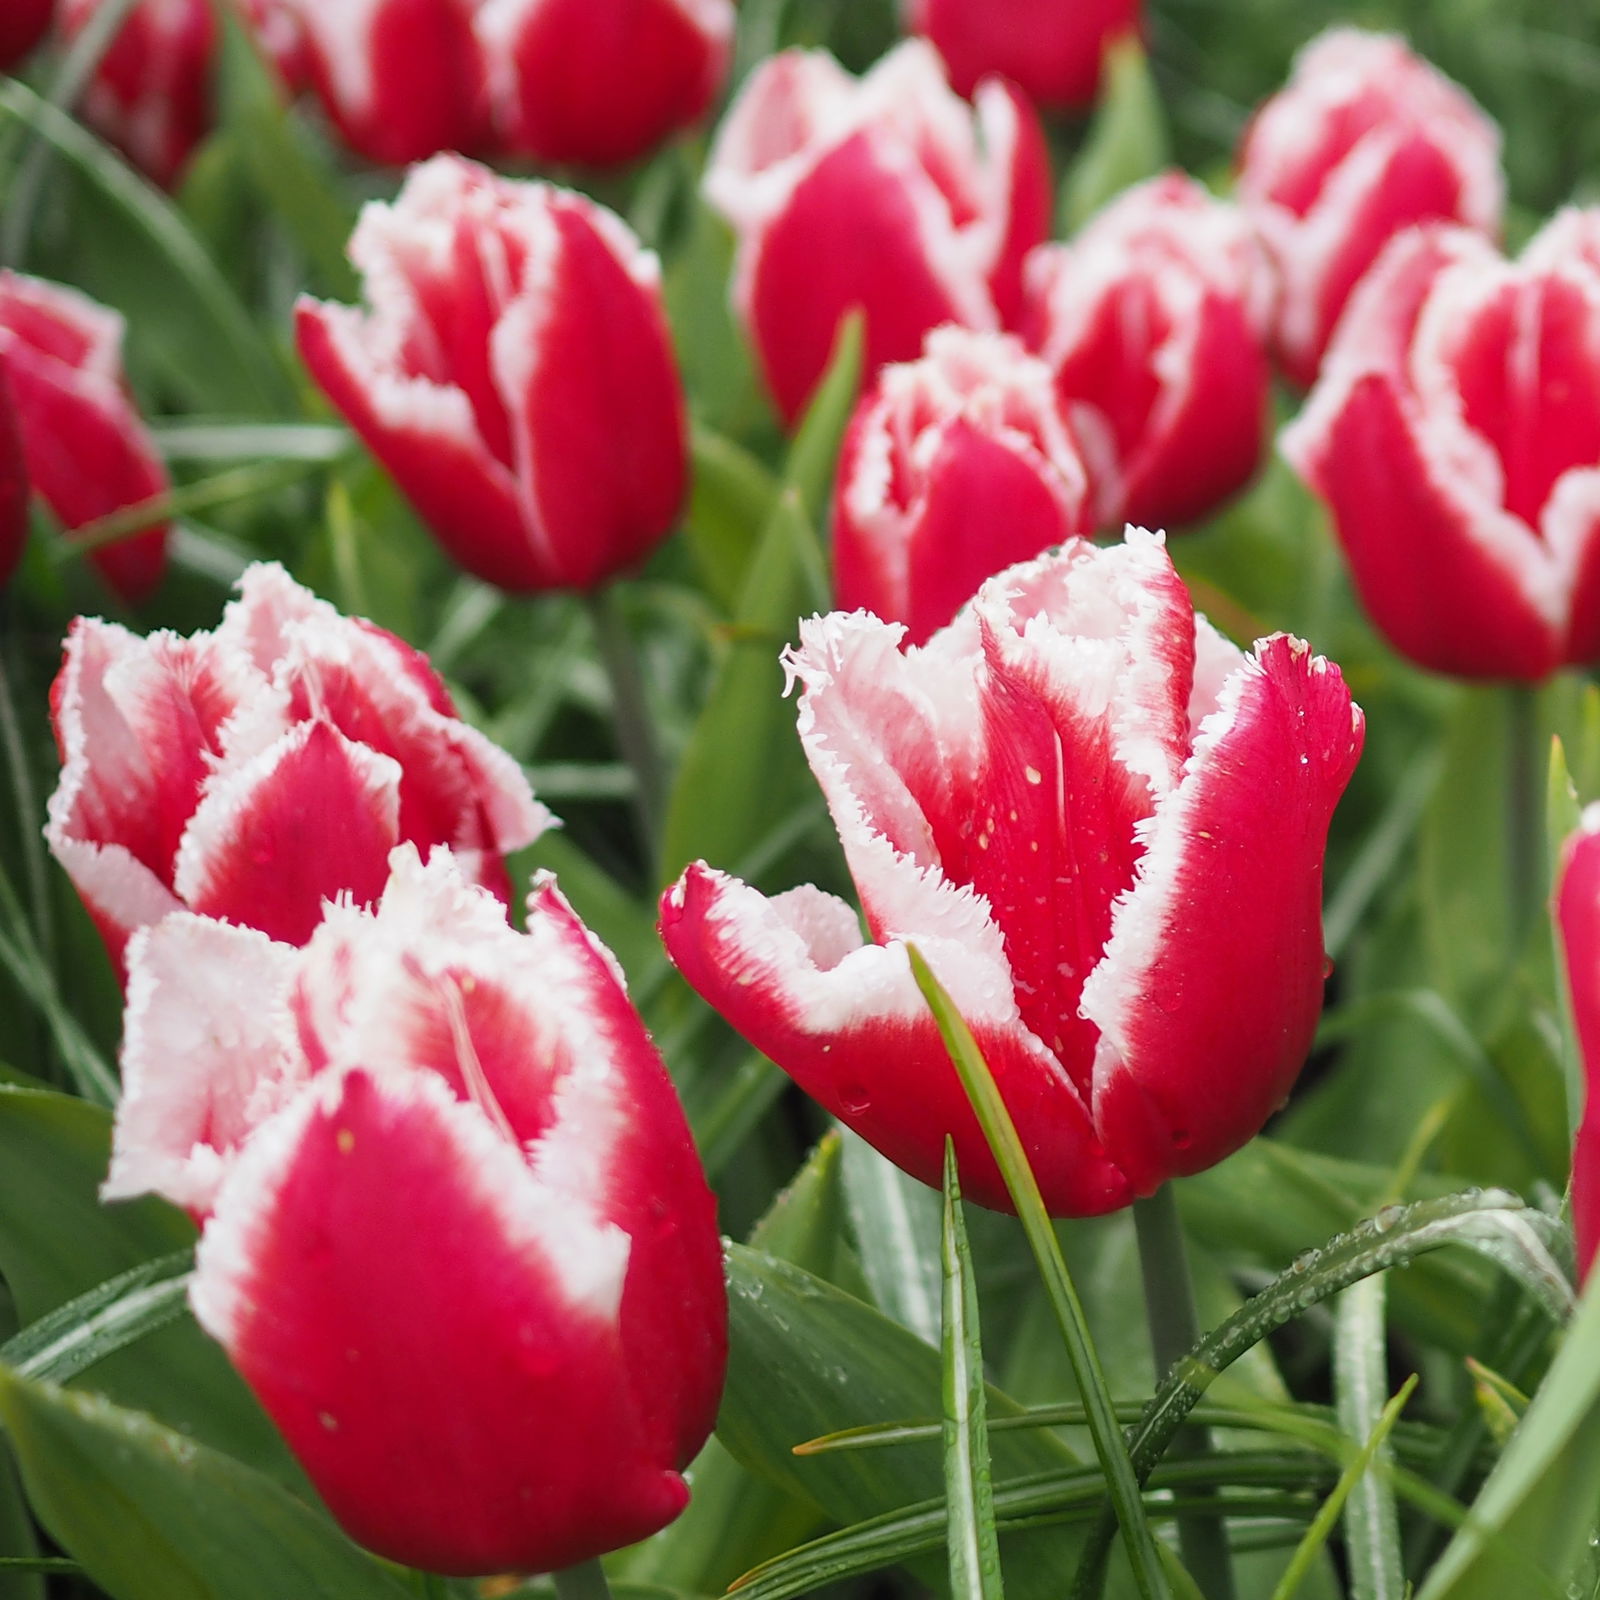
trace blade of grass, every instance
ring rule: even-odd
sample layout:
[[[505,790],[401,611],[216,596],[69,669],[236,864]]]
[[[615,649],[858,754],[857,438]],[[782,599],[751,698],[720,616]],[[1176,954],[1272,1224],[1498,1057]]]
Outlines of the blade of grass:
[[[1003,1600],[1003,1587],[995,1523],[986,1419],[987,1413],[977,1296],[964,1220],[953,1144],[946,1138],[941,1245],[942,1284],[942,1376],[944,1465],[947,1515],[947,1547],[952,1594],[979,1600]]]
[[[1378,1434],[1388,1410],[1382,1398],[1386,1387],[1385,1279],[1373,1276],[1343,1292],[1338,1301],[1334,1342],[1334,1377],[1339,1421],[1349,1437],[1377,1440],[1376,1457],[1381,1463],[1392,1455],[1390,1444]],[[1383,1472],[1367,1472],[1353,1483],[1345,1513],[1344,1544],[1349,1571],[1351,1600],[1402,1600],[1406,1588],[1393,1485]]]
[[[1016,1128],[973,1036],[918,949],[908,942],[905,947],[915,979],[936,1021],[942,1039],[999,1166],[1034,1255],[1088,1413],[1089,1427],[1139,1592],[1149,1600],[1171,1594],[1140,1495],[1129,1454],[1079,1300]]]

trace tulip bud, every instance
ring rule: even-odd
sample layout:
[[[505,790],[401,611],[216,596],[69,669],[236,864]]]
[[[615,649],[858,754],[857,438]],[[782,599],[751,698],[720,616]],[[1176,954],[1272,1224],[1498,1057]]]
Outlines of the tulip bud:
[[[551,820],[512,759],[460,719],[427,659],[394,636],[360,619],[347,619],[270,564],[248,568],[216,632],[139,638],[119,626],[83,617],[74,622],[51,696],[63,772],[50,804],[46,837],[118,961],[133,932],[183,907],[262,930],[281,942],[302,944],[319,924],[325,902],[342,895],[363,906],[381,893],[394,844],[448,845],[464,873],[506,899],[510,893],[501,856],[533,840]]]
[[[810,620],[787,664],[802,684],[799,735],[833,816],[872,937],[866,944],[849,905],[808,885],[771,899],[700,862],[662,900],[661,933],[683,976],[756,1046],[834,1114],[915,1178],[939,1184],[945,1136],[953,1137],[966,1195],[1009,1210],[1006,1187],[914,980],[904,946],[914,941],[972,1030],[1027,1147],[1046,1205],[1056,1215],[1098,1215],[1217,1162],[1249,1139],[1285,1098],[1311,1044],[1322,993],[1321,877],[1328,820],[1362,749],[1363,720],[1336,668],[1283,634],[1241,652],[1197,616],[1158,536],[1129,528],[1125,545],[1100,550],[1082,540],[992,578],[954,622],[920,649],[901,650],[901,628],[858,613]]]
[[[1105,50],[1114,40],[1139,28],[1141,0],[909,0],[908,27],[933,41],[948,68],[954,87],[968,95],[979,80],[994,73],[1012,81],[1038,105],[1053,108],[1078,108],[1090,104],[1097,95]]]
[[[122,367],[123,318],[73,289],[7,271],[0,271],[0,368],[4,369],[21,435],[24,467],[33,486],[65,529],[73,530],[115,511],[164,493],[169,486],[166,470],[125,388]],[[164,523],[92,553],[89,559],[111,588],[130,605],[141,603],[155,589],[165,570],[168,527]]]
[[[989,331],[1011,323],[1021,308],[1021,258],[1046,235],[1050,203],[1047,158],[1037,118],[1018,92],[994,79],[979,85],[972,108],[952,93],[930,45],[909,40],[857,82],[827,54],[792,50],[767,60],[751,74],[721,126],[707,169],[704,192],[739,234],[733,300],[782,415],[794,423],[824,371],[841,321],[855,307],[865,312],[865,371],[869,377],[885,362],[914,360],[929,329],[947,321]]]
[[[9,73],[26,59],[44,38],[53,19],[55,0],[7,0],[0,8],[0,72]]]
[[[1061,400],[1085,446],[1100,463],[1098,527],[1116,527],[1128,521],[1170,529],[1198,519],[1240,490],[1258,470],[1266,437],[1271,384],[1264,342],[1272,292],[1269,269],[1239,212],[1177,172],[1131,188],[1095,216],[1072,244],[1040,246],[1026,262],[1028,340],[1054,372]]]
[[[860,403],[844,437],[835,496],[833,530],[838,605],[906,624],[907,643],[922,644],[997,570],[1093,530],[1089,473],[1055,394],[1049,370],[1012,338],[945,326],[929,334],[921,361],[886,366]]]
[[[209,0],[139,0],[113,38],[83,94],[83,118],[160,187],[172,188],[210,125],[210,70],[218,32]],[[68,41],[80,33],[107,0],[62,0],[62,25]]]
[[[492,0],[480,11],[479,22],[500,144],[540,162],[611,168],[645,156],[671,133],[700,119],[721,87],[730,59],[735,20],[733,0]]]
[[[1590,805],[1584,812],[1579,830],[1565,842],[1557,877],[1555,909],[1571,1005],[1588,1091],[1572,1157],[1571,1198],[1579,1279],[1586,1279],[1600,1250],[1600,805]]]
[[[686,407],[660,299],[658,264],[617,217],[580,195],[541,184],[509,181],[458,157],[441,156],[413,170],[394,205],[368,204],[350,244],[351,257],[363,273],[370,311],[302,298],[296,311],[299,349],[314,378],[378,457],[452,556],[468,570],[506,589],[591,588],[643,559],[672,526],[684,496],[687,472]]]
[[[431,1571],[458,1574],[560,1569],[648,1536],[679,1514],[689,1496],[681,1474],[712,1429],[726,1358],[726,1301],[713,1201],[666,1071],[625,992],[615,963],[549,881],[536,882],[521,934],[444,849],[423,862],[410,844],[398,849],[374,910],[334,904],[303,950],[276,944],[255,930],[181,912],[139,934],[130,950],[130,1006],[108,1199],[155,1190],[190,1208],[204,1224],[190,1297],[198,1322],[223,1344],[344,1528],[380,1555]]]
[[[1281,439],[1284,455],[1328,505],[1365,607],[1396,649],[1425,668],[1465,677],[1538,681],[1566,664],[1600,661],[1600,367],[1600,210],[1566,211],[1553,218],[1513,264],[1475,233],[1438,225],[1412,230],[1390,244],[1354,296],[1306,408]]]
[[[1504,202],[1499,129],[1461,88],[1411,52],[1400,38],[1338,27],[1317,37],[1299,53],[1288,85],[1258,110],[1240,149],[1237,194],[1273,257],[1282,285],[1275,335],[1279,359],[1289,379],[1304,388],[1315,379],[1323,354],[1354,287],[1392,237],[1411,225],[1431,220],[1454,221],[1489,235],[1497,234]]]

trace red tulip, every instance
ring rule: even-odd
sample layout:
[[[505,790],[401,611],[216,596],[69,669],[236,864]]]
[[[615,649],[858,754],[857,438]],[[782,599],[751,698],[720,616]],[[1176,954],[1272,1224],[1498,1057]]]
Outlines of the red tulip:
[[[82,101],[83,117],[157,184],[168,189],[177,182],[192,153],[210,128],[210,72],[218,35],[210,0],[140,0],[114,37],[85,90]],[[107,0],[62,0],[61,21],[68,40],[80,33]]]
[[[730,59],[735,20],[733,0],[491,0],[480,12],[479,32],[484,45],[500,143],[509,150],[542,161],[606,168],[627,163],[647,154],[671,133],[700,119],[721,87]]]
[[[40,43],[48,31],[54,15],[55,0],[7,0],[0,7],[0,72],[9,72],[22,63]]]
[[[1461,88],[1417,56],[1397,37],[1341,28],[1322,34],[1300,52],[1289,84],[1259,109],[1240,149],[1238,195],[1274,258],[1283,285],[1275,334],[1280,362],[1292,382],[1309,386],[1352,290],[1391,237],[1413,224],[1442,218],[1491,234],[1497,233],[1504,201],[1499,129]]]
[[[800,736],[834,817],[874,942],[864,943],[852,908],[808,885],[771,900],[702,862],[692,865],[662,902],[662,937],[681,972],[730,1022],[828,1109],[917,1179],[939,1183],[944,1136],[954,1137],[965,1192],[986,1206],[1008,1208],[1006,1190],[911,974],[903,945],[914,940],[974,1032],[1025,1142],[1048,1208],[1057,1215],[1101,1214],[1219,1160],[1249,1139],[1285,1097],[1311,1043],[1322,992],[1321,877],[1327,823],[1360,752],[1364,725],[1337,669],[1282,634],[1243,654],[1197,617],[1158,536],[1130,528],[1125,545],[1101,550],[1083,541],[994,577],[952,624],[921,649],[901,650],[901,628],[858,613],[811,620],[788,664],[801,683]]]
[[[80,617],[70,632],[51,702],[64,771],[49,807],[48,839],[117,959],[135,930],[183,907],[250,926],[293,945],[311,937],[327,901],[341,895],[367,905],[381,892],[396,842],[450,846],[465,872],[506,900],[509,890],[501,855],[533,840],[550,820],[511,758],[461,721],[426,659],[394,636],[360,619],[347,619],[270,564],[248,569],[216,632],[140,638],[113,624]]]
[[[931,39],[944,59],[956,89],[968,95],[979,80],[993,73],[1011,80],[1039,105],[1056,108],[1084,107],[1096,99],[1105,50],[1118,37],[1135,33],[1139,25],[1141,0],[972,0],[910,0],[908,26]]]
[[[797,419],[827,363],[840,321],[857,305],[865,311],[867,376],[886,362],[915,359],[928,329],[947,321],[990,330],[1012,322],[1021,307],[1021,258],[1046,235],[1050,202],[1046,153],[1036,117],[1017,91],[994,80],[980,85],[971,108],[951,92],[931,46],[910,40],[856,81],[825,53],[789,51],[769,59],[751,74],[722,125],[706,172],[706,193],[739,234],[733,299],[780,410],[790,423]]]
[[[1580,1276],[1586,1278],[1600,1249],[1600,805],[1590,805],[1584,813],[1580,829],[1566,842],[1558,875],[1555,904],[1574,1021],[1587,1081],[1586,1102],[1573,1153],[1571,1199]]]
[[[1055,395],[1049,370],[1009,337],[946,326],[929,334],[921,361],[883,367],[872,389],[860,402],[844,438],[835,494],[833,528],[837,600],[842,610],[865,609],[888,621],[904,622],[908,643],[923,644],[996,571],[1093,529],[1090,480],[1076,440]]]
[[[1081,439],[1109,463],[1099,474],[1099,526],[1181,526],[1211,511],[1246,485],[1258,469],[1267,435],[1270,381],[1265,342],[1271,295],[1269,270],[1239,212],[1181,174],[1172,173],[1130,189],[1092,219],[1071,245],[1042,245],[1027,260],[1028,339],[1054,371],[1061,399]]]
[[[1538,681],[1564,665],[1600,659],[1600,210],[1558,213],[1513,264],[1475,233],[1437,225],[1412,231],[1391,243],[1354,297],[1306,409],[1283,437],[1284,454],[1328,504],[1362,600],[1395,649],[1427,668],[1466,677]]]
[[[0,270],[0,358],[20,427],[26,475],[59,522],[69,530],[167,491],[167,472],[125,388],[122,367],[123,318],[74,290],[36,278]],[[94,552],[89,558],[112,589],[129,604],[138,604],[154,590],[165,571],[167,528],[165,523]]]
[[[508,589],[590,588],[642,560],[672,526],[685,493],[687,469],[686,405],[661,305],[658,264],[617,217],[580,195],[538,184],[509,181],[458,157],[439,157],[412,171],[396,203],[368,205],[349,248],[365,279],[371,312],[302,298],[297,309],[298,347],[313,376],[377,455],[454,558],[474,574]]]
[[[560,1569],[653,1533],[681,1511],[689,1496],[681,1474],[713,1425],[726,1356],[726,1303],[713,1203],[665,1068],[624,992],[616,966],[548,879],[534,885],[525,934],[507,927],[502,907],[441,849],[424,866],[410,845],[398,849],[375,911],[334,904],[304,950],[276,944],[255,930],[181,912],[142,932],[130,948],[130,1003],[109,1198],[155,1190],[192,1209],[204,1222],[191,1298],[199,1323],[222,1343],[277,1424],[335,1517],[362,1543],[398,1562],[454,1574]]]

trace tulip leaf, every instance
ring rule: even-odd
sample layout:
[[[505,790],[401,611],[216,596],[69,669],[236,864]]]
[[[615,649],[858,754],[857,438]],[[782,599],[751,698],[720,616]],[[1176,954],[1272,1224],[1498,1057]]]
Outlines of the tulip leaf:
[[[939,1338],[941,1293],[940,1253],[941,1206],[938,1194],[901,1171],[852,1131],[844,1130],[842,1172],[845,1200],[867,1282],[878,1308],[931,1344]]]
[[[193,1247],[193,1225],[177,1210],[156,1199],[104,1205],[97,1192],[109,1161],[110,1115],[72,1096],[0,1084],[0,1273],[16,1299],[24,1330],[64,1305],[136,1269],[147,1269]],[[216,1344],[186,1316],[106,1358],[95,1370],[95,1387],[119,1402],[155,1413],[166,1422],[298,1486],[304,1481],[276,1432]]]
[[[943,1479],[938,1438],[905,1448],[796,1455],[793,1446],[843,1426],[938,1414],[942,1363],[935,1349],[873,1308],[807,1272],[748,1247],[729,1246],[730,1366],[717,1435],[731,1454],[750,1470],[815,1503],[840,1524],[932,1504],[932,1527],[923,1526],[911,1553],[937,1550],[943,1534]],[[1022,1532],[1001,1540],[1009,1598],[1059,1596],[1062,1572],[1070,1570],[1082,1535],[1075,1531],[1057,1528]],[[1097,1469],[1083,1469],[1059,1438],[1036,1429],[992,1436],[994,1472],[1015,1478],[1042,1473],[1081,1472],[1093,1501],[1103,1493]],[[986,1397],[989,1418],[1021,1415],[1017,1403],[991,1386]],[[918,1565],[918,1576],[930,1584],[945,1582],[943,1563]]]
[[[125,314],[140,349],[162,357],[164,377],[196,404],[222,410],[273,412],[293,404],[288,376],[253,319],[170,201],[73,120],[14,79],[0,82],[0,121],[31,128],[65,161],[99,201],[91,212],[97,233],[78,238],[77,280]],[[89,207],[76,207],[74,222],[91,220]]]
[[[1168,161],[1168,142],[1160,95],[1153,80],[1145,50],[1137,37],[1130,34],[1110,46],[1104,57],[1102,97],[1084,145],[1062,183],[1059,205],[1060,219],[1064,233],[1076,232],[1093,214],[1123,190],[1161,171]]]
[[[942,1276],[942,1380],[946,1534],[951,1594],[979,1600],[1002,1600],[1003,1588],[995,1523],[978,1302],[969,1247],[961,1210],[961,1197],[953,1143],[946,1138],[941,1247]]]
[[[1590,1558],[1592,1540],[1600,1535],[1600,1276],[1593,1278],[1561,1347],[1510,1444],[1473,1504],[1471,1520],[1459,1530],[1423,1585],[1419,1600],[1499,1600],[1509,1593],[1566,1595],[1575,1591],[1568,1586]]]
[[[44,1600],[44,1587],[40,1577],[50,1559],[39,1556],[35,1532],[7,1444],[0,1437],[0,1600]]]
[[[285,1600],[399,1600],[411,1592],[399,1579],[351,1543],[334,1525],[263,1474],[98,1395],[77,1393],[0,1369],[0,1416],[17,1454],[31,1505],[50,1534],[114,1600]]]
[[[1131,1461],[1076,1289],[1068,1272],[1021,1139],[980,1050],[967,1025],[919,951],[909,943],[905,947],[916,982],[933,1015],[947,1051],[994,1155],[1035,1257],[1088,1414],[1089,1426],[1139,1592],[1148,1598],[1168,1595],[1169,1587],[1142,1504]]]
[[[1386,1408],[1385,1278],[1375,1275],[1344,1291],[1337,1302],[1334,1350],[1334,1378],[1340,1426],[1349,1437],[1371,1441],[1374,1459],[1383,1464],[1393,1455],[1378,1433]],[[1352,1600],[1403,1600],[1406,1589],[1393,1484],[1383,1471],[1365,1472],[1353,1480],[1344,1513],[1344,1538]]]
[[[784,471],[784,483],[798,494],[802,511],[812,527],[822,527],[826,520],[840,447],[862,382],[865,345],[865,317],[859,307],[850,311],[837,327],[826,371],[811,397],[790,448]]]
[[[733,612],[756,544],[771,515],[779,484],[760,462],[727,437],[697,423],[691,430],[692,483],[684,526],[702,578],[714,599],[727,611]]]

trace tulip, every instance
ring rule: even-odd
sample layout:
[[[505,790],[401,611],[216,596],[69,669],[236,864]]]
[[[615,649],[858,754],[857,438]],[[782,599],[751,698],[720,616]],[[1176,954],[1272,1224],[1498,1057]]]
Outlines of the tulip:
[[[1171,173],[1130,189],[1092,219],[1073,243],[1040,246],[1026,261],[1028,340],[1053,370],[1061,399],[1080,437],[1110,461],[1099,473],[1098,526],[1119,527],[1127,521],[1168,528],[1194,521],[1236,494],[1256,474],[1266,442],[1270,397],[1266,336],[1272,292],[1269,270],[1240,213],[1180,173]]]
[[[911,973],[905,945],[914,942],[972,1029],[1027,1149],[1046,1204],[1055,1215],[1101,1214],[1220,1160],[1250,1138],[1284,1099],[1311,1043],[1322,994],[1321,878],[1326,827],[1362,747],[1363,721],[1336,668],[1283,634],[1242,653],[1197,616],[1159,536],[1131,528],[1123,545],[1100,550],[1082,540],[992,578],[954,622],[920,649],[901,650],[902,628],[859,613],[809,620],[787,664],[802,684],[799,733],[834,818],[872,938],[843,901],[807,885],[772,899],[699,861],[664,896],[660,931],[685,978],[748,1039],[834,1114],[915,1178],[938,1185],[945,1136],[952,1136],[967,1196],[1009,1210],[1007,1191]]]
[[[325,901],[344,895],[361,906],[375,900],[387,878],[389,851],[400,841],[451,847],[462,870],[506,900],[510,892],[501,856],[535,839],[550,820],[511,758],[458,719],[444,687],[422,654],[364,620],[345,618],[271,564],[250,567],[215,632],[139,638],[117,625],[82,617],[73,624],[51,698],[63,768],[45,834],[118,962],[135,930],[183,908],[250,926],[286,943],[303,944],[318,926]]]
[[[1555,908],[1574,1022],[1587,1081],[1585,1105],[1573,1152],[1571,1197],[1579,1275],[1586,1278],[1600,1249],[1600,950],[1600,805],[1590,805],[1584,812],[1579,830],[1565,842],[1557,878]]]
[[[298,348],[315,379],[383,463],[452,556],[469,571],[506,589],[591,588],[643,559],[674,523],[687,484],[685,399],[661,306],[658,262],[614,215],[574,192],[503,179],[462,158],[444,156],[413,169],[395,204],[369,203],[351,241],[350,256],[363,273],[371,311],[302,298],[297,309]]]
[[[1012,81],[1040,106],[1077,109],[1093,102],[1098,91],[1105,51],[1117,38],[1135,33],[1140,22],[1141,0],[953,0],[909,0],[908,26],[931,40],[939,50],[957,90],[967,95],[982,77],[995,73]]]
[[[167,189],[175,186],[195,148],[210,128],[210,77],[212,56],[219,40],[210,0],[140,0],[113,38],[83,93],[83,118],[157,184]],[[61,21],[68,41],[80,33],[107,0],[62,0]]]
[[[1519,261],[1507,262],[1479,234],[1438,225],[1412,231],[1391,243],[1355,296],[1304,412],[1283,435],[1282,452],[1328,505],[1363,603],[1395,648],[1425,668],[1465,677],[1538,682],[1565,664],[1600,661],[1600,367],[1600,210],[1561,212],[1530,242]]]
[[[735,18],[733,0],[497,0],[482,7],[480,25],[500,141],[511,151],[542,162],[613,168],[644,156],[671,133],[700,119],[720,89],[730,60]]]
[[[1397,37],[1338,27],[1319,36],[1299,52],[1289,84],[1259,109],[1240,148],[1237,193],[1273,257],[1283,285],[1275,334],[1280,364],[1292,381],[1304,388],[1315,379],[1327,344],[1356,285],[1390,239],[1411,225],[1431,220],[1453,221],[1490,235],[1497,234],[1504,202],[1499,129],[1461,88],[1415,54]]]
[[[7,271],[0,271],[0,366],[8,383],[21,436],[25,473],[57,519],[68,531],[167,491],[167,472],[128,394],[122,371],[123,318],[73,289]],[[165,570],[168,528],[163,523],[92,553],[89,559],[115,593],[129,604],[139,604],[155,589]]]
[[[48,31],[54,15],[54,0],[8,0],[0,9],[0,72],[10,72],[24,61],[40,43]]]
[[[914,360],[928,330],[945,321],[988,330],[1011,324],[1021,308],[1021,258],[1046,235],[1050,203],[1047,159],[1037,118],[1018,91],[993,79],[979,85],[971,108],[952,93],[930,45],[913,39],[901,45],[857,82],[825,53],[790,50],[766,61],[751,74],[721,126],[707,169],[704,193],[738,233],[733,301],[784,419],[795,422],[827,364],[840,321],[857,306],[865,313],[865,366],[868,377],[886,362]]]
[[[922,645],[996,571],[1093,529],[1090,481],[1078,443],[1055,396],[1050,371],[1010,336],[943,327],[929,334],[921,361],[886,366],[857,408],[843,440],[834,504],[833,535],[838,605],[906,624],[907,642]]]
[[[534,884],[523,934],[508,928],[501,906],[442,848],[425,864],[408,844],[397,849],[374,910],[336,903],[302,950],[275,943],[260,932],[181,911],[138,935],[130,951],[131,997],[108,1199],[154,1190],[189,1208],[203,1222],[190,1303],[262,1401],[336,1519],[363,1545],[404,1564],[451,1574],[556,1570],[650,1535],[679,1513],[689,1497],[681,1473],[712,1429],[726,1357],[726,1303],[713,1201],[666,1071],[625,993],[615,963],[547,878]]]

